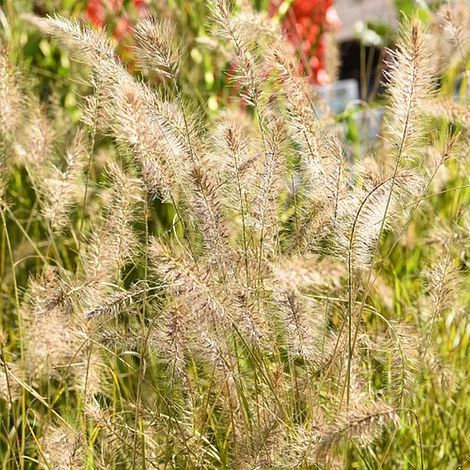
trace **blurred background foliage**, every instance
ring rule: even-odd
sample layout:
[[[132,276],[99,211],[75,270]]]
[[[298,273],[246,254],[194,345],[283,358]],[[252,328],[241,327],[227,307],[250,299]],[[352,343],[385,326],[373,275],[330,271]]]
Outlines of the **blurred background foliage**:
[[[151,14],[161,18],[170,18],[178,26],[178,31],[185,45],[183,81],[183,90],[200,104],[209,113],[230,98],[231,93],[227,81],[227,74],[231,68],[225,59],[224,51],[218,49],[208,38],[207,8],[203,0],[151,0],[147,3],[133,0],[126,0],[121,3],[114,0],[62,0],[5,0],[0,12],[0,32],[3,37],[10,38],[9,45],[15,45],[14,52],[20,55],[16,60],[26,69],[31,71],[37,80],[36,88],[42,99],[53,99],[68,112],[75,121],[79,118],[79,110],[75,94],[81,85],[78,79],[71,80],[72,76],[77,78],[77,66],[70,61],[65,52],[60,50],[51,40],[42,36],[33,28],[27,27],[21,19],[21,13],[33,13],[40,16],[57,13],[69,18],[80,18],[91,23],[103,23],[106,30],[113,32],[118,49],[132,69],[132,27],[140,17]],[[357,42],[366,46],[367,36],[371,31],[377,34],[381,40],[380,46],[391,45],[398,26],[374,21],[366,21],[365,26],[357,34]],[[412,0],[395,0],[396,10],[408,16],[417,12],[423,18],[429,17],[431,11],[437,8],[440,2],[434,2],[430,5],[422,1]],[[270,8],[270,0],[253,0],[250,2],[257,10],[269,12]],[[295,1],[287,0],[282,2],[277,13],[281,21]],[[97,9],[103,10],[98,21]],[[351,59],[359,63],[359,56]]]
[[[18,64],[25,69],[25,76],[35,76],[35,89],[41,100],[61,107],[74,122],[79,122],[80,111],[76,96],[86,94],[86,90],[80,78],[80,66],[70,61],[66,53],[50,40],[22,21],[21,14],[32,13],[41,16],[56,13],[72,19],[78,18],[105,29],[113,34],[117,49],[132,71],[133,67],[132,46],[132,28],[139,18],[149,15],[169,19],[176,24],[184,49],[180,87],[184,94],[199,106],[201,110],[209,114],[226,105],[235,95],[229,80],[231,65],[227,60],[227,53],[209,39],[208,34],[211,27],[207,20],[207,7],[204,0],[39,0],[5,0],[0,10],[0,35],[7,39]],[[393,4],[399,21],[393,24],[377,19],[366,19],[355,25],[355,37],[346,43],[339,44],[339,79],[355,78],[359,83],[360,98],[371,104],[377,99],[386,47],[392,46],[401,18],[415,14],[426,20],[431,19],[432,13],[444,2],[417,0],[394,0]],[[322,5],[335,5],[331,0],[283,0],[238,0],[239,4],[250,3],[256,9],[275,16],[280,22],[286,22],[290,11],[297,4],[315,3],[315,9]],[[348,136],[354,146],[359,138],[357,125],[352,117],[362,109],[352,105],[344,115],[337,117],[346,123]],[[318,58],[326,54],[323,50],[317,53]],[[449,82],[449,86],[456,78],[455,74]],[[322,45],[314,43],[313,48]]]

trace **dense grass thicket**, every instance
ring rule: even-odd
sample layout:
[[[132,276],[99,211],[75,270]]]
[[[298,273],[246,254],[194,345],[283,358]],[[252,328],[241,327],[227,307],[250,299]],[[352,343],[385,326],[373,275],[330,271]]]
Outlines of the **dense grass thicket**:
[[[447,4],[423,18],[416,15],[404,20],[393,47],[386,52],[382,90],[377,103],[387,108],[379,135],[365,146],[353,140],[354,108],[336,117],[299,72],[299,57],[283,36],[276,18],[224,0],[209,0],[192,24],[184,10],[142,18],[132,32],[132,47],[117,49],[114,39],[80,21],[57,15],[45,17],[15,12],[14,3],[7,2],[0,56],[0,457],[2,469],[432,469],[470,468],[469,202],[468,180],[470,129],[467,82],[470,53],[470,12],[467,3]],[[43,63],[27,60],[25,31],[40,38],[41,50],[52,50],[68,72],[51,80]],[[214,89],[203,89],[211,72]],[[338,70],[332,53],[328,70]]]

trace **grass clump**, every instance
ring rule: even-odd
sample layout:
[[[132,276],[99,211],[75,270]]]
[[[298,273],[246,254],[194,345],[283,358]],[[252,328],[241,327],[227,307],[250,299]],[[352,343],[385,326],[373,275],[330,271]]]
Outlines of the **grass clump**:
[[[51,107],[37,101],[3,47],[0,66],[2,188],[1,193],[1,262],[3,303],[0,386],[2,413],[1,452],[5,468],[412,468],[463,465],[469,448],[464,436],[456,436],[466,412],[464,366],[469,337],[465,326],[468,232],[465,145],[468,139],[466,107],[440,95],[446,65],[461,66],[469,51],[448,10],[440,12],[442,33],[458,39],[462,57],[438,58],[435,43],[421,20],[409,19],[389,57],[386,78],[388,106],[384,127],[373,152],[353,162],[338,121],[298,71],[298,64],[275,22],[248,9],[234,12],[224,0],[208,2],[214,42],[224,49],[233,68],[230,79],[239,96],[210,117],[184,94],[181,62],[185,51],[170,23],[149,17],[136,26],[134,51],[140,75],[130,74],[104,33],[59,16],[24,19],[58,42],[74,60],[86,66],[87,94],[82,100],[82,123],[73,127],[51,116]],[[443,434],[441,442],[429,443],[436,429]],[[461,407],[451,419],[447,416],[451,406]]]

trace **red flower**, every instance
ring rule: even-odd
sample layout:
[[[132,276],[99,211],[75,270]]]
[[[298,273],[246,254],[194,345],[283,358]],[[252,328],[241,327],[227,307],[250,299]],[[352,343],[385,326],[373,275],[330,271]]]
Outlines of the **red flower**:
[[[295,0],[291,7],[297,19],[298,18],[309,16],[312,17],[312,16],[316,19],[322,19],[326,15],[326,11],[331,5],[332,7],[333,0]]]
[[[86,7],[85,18],[92,24],[100,28],[110,24],[114,24],[113,33],[114,37],[119,41],[129,34],[131,30],[131,20],[128,12],[123,9],[123,0],[89,0]],[[145,16],[148,12],[149,0],[132,0],[133,7],[139,17]]]
[[[105,17],[105,10],[101,0],[89,0],[89,2],[87,3],[85,16],[88,21],[96,26],[100,27],[104,27]]]
[[[131,25],[128,14],[125,11],[117,21],[114,29],[113,36],[119,41],[128,34],[131,30]]]
[[[339,26],[339,20],[333,8],[333,0],[294,0],[283,21],[283,28],[290,41],[295,45],[298,50],[302,50],[306,58],[306,62],[303,57],[303,67],[311,80],[318,83],[327,81],[328,77],[324,69],[324,43],[322,36],[325,29],[332,27],[335,29]],[[275,14],[282,0],[273,0],[270,9],[270,14]]]
[[[150,2],[150,0],[133,0],[133,4],[135,8],[139,14],[146,14],[148,10]]]

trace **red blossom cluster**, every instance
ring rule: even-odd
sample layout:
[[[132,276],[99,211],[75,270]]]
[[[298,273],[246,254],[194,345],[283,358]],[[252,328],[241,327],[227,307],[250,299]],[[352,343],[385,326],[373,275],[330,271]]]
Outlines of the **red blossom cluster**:
[[[325,45],[324,32],[328,30],[333,30],[339,27],[340,21],[333,5],[333,0],[294,0],[290,6],[283,20],[282,26],[287,36],[292,43],[302,54],[302,63],[304,71],[310,78],[314,82],[322,84],[330,82],[330,78],[326,72],[324,61]],[[284,0],[272,0],[271,7],[271,14],[275,14]]]
[[[131,0],[126,8],[123,0],[89,0],[86,7],[85,17],[87,21],[96,26],[100,27],[112,25],[113,36],[119,41],[126,37],[131,32],[131,19],[133,16],[142,17],[148,15],[150,0]]]

